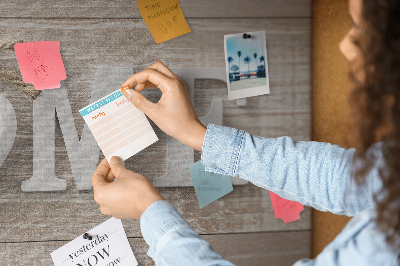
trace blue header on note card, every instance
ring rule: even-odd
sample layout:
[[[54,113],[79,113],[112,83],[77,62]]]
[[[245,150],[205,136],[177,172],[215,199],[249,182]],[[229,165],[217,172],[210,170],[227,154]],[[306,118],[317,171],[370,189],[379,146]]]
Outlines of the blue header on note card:
[[[118,90],[119,91],[117,91],[101,100],[81,110],[80,113],[83,116],[85,116],[94,111],[105,105],[122,96],[124,95]]]

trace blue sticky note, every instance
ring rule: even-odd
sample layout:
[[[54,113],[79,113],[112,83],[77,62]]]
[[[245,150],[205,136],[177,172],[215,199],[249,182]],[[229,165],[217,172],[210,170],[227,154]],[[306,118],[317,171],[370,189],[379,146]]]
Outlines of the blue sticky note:
[[[196,194],[201,209],[202,208],[214,201],[233,191],[233,185],[232,187],[231,177],[223,175],[205,171],[205,167],[201,163],[201,161],[198,161],[190,166],[190,170]]]

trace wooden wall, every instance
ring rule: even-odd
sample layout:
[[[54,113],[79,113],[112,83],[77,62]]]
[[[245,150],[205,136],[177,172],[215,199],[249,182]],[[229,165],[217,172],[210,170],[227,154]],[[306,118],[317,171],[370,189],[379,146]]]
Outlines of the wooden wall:
[[[90,93],[94,86],[93,81],[98,65],[119,66],[132,66],[137,72],[159,59],[172,68],[225,67],[223,43],[223,35],[248,31],[266,30],[271,94],[247,99],[246,107],[238,107],[235,102],[226,100],[226,85],[222,81],[202,79],[196,81],[194,105],[200,117],[205,115],[210,105],[211,95],[224,97],[224,125],[239,128],[264,137],[290,136],[297,140],[311,140],[311,0],[285,1],[262,0],[244,1],[214,1],[180,0],[181,6],[192,32],[176,39],[157,45],[140,16],[135,0],[109,1],[105,0],[87,1],[70,0],[58,1],[41,0],[37,1],[12,0],[0,2],[0,41],[17,40],[32,41],[57,40],[61,42],[61,50],[68,78],[65,82],[77,131],[82,132],[84,122],[77,111],[89,103]],[[11,151],[0,169],[0,265],[51,265],[50,253],[89,229],[109,218],[102,215],[94,201],[92,191],[78,191],[75,187],[60,127],[56,127],[56,175],[67,181],[68,189],[61,192],[40,192],[24,193],[21,189],[21,182],[32,177],[32,104],[26,100],[22,93],[5,81],[0,81],[0,93],[4,94],[14,107],[18,120],[17,136]],[[175,206],[202,237],[211,243],[216,250],[227,259],[241,265],[292,265],[297,259],[311,257],[311,209],[306,207],[299,221],[288,224],[274,218],[268,192],[251,184],[234,187],[234,191],[216,202],[200,210],[193,187],[173,187],[159,188],[161,194]],[[139,264],[152,265],[153,261],[146,256],[147,246],[141,235],[138,221],[123,220],[124,227]],[[127,161],[128,167],[151,177],[156,173],[163,173],[165,163],[152,164],[152,171],[147,170],[142,166],[151,163],[151,154],[145,150],[141,154],[142,161]],[[0,51],[0,67],[15,73],[20,73],[13,51]],[[160,131],[156,131],[160,138],[154,149],[165,156],[165,138]]]

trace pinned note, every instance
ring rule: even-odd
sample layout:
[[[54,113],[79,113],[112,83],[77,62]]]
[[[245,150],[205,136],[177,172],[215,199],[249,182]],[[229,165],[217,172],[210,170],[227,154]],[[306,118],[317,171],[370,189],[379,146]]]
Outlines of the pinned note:
[[[87,232],[83,232],[80,236],[53,252],[51,254],[55,266],[98,265],[128,265],[133,266],[138,265],[137,261],[133,253],[125,233],[121,220],[113,218],[111,218]],[[90,237],[83,238],[84,234]]]
[[[229,176],[214,173],[205,171],[205,167],[201,163],[201,161],[198,161],[190,166],[190,170],[196,194],[200,207],[202,208],[216,200],[233,191],[233,188],[231,180]]]
[[[157,0],[153,1],[143,0],[137,0],[139,10],[146,24],[154,38],[157,43],[158,44],[171,39],[185,34],[191,32],[183,14],[180,6],[178,0]]]
[[[18,43],[14,45],[14,48],[24,82],[33,84],[36,90],[60,88],[60,81],[67,78],[62,58],[60,52],[60,41],[40,41],[38,42]]]
[[[301,203],[293,201],[290,201],[283,198],[270,191],[270,195],[275,217],[281,219],[286,223],[292,222],[297,220],[300,219],[300,213],[304,210],[304,206]]]

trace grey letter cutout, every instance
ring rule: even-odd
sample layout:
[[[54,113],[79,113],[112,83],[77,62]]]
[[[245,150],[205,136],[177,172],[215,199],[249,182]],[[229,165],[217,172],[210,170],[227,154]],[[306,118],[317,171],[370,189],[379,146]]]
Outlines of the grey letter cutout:
[[[63,81],[60,89],[56,89],[43,91],[41,96],[34,101],[33,115],[34,119],[33,124],[34,145],[33,172],[33,176],[28,180],[23,182],[21,186],[23,191],[54,191],[66,189],[66,181],[59,179],[55,176],[55,134],[55,120],[54,111],[56,110],[62,132],[73,174],[76,186],[78,190],[86,190],[91,189],[91,177],[98,164],[100,149],[92,134],[85,123],[80,141],[78,138],[66,89]],[[96,101],[119,88],[120,84],[133,73],[132,68],[117,68],[99,67],[95,77],[96,82],[91,95],[91,102]]]
[[[11,104],[3,94],[0,94],[0,166],[1,166],[9,153],[13,145],[15,139],[17,128],[17,122],[15,112],[13,107]]]

